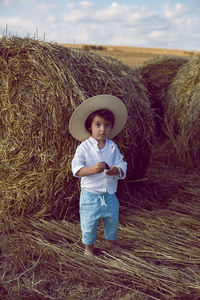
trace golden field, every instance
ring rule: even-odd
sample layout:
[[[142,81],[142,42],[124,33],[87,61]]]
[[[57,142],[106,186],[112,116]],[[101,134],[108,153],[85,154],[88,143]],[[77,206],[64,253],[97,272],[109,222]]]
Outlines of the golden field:
[[[187,56],[191,57],[193,56],[200,55],[200,51],[175,50],[170,49],[150,48],[117,46],[100,46],[103,50],[98,50],[99,46],[74,44],[61,44],[66,47],[70,47],[79,49],[83,49],[87,46],[89,47],[90,51],[103,55],[107,55],[117,59],[131,67],[134,67],[138,65],[143,63],[143,62],[159,55],[170,55]]]

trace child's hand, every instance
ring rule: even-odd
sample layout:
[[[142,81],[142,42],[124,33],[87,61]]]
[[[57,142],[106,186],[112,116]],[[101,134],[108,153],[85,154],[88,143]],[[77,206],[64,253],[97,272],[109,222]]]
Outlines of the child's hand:
[[[119,175],[118,174],[118,168],[114,166],[110,166],[112,167],[109,167],[108,172],[107,170],[106,175],[113,176]]]
[[[93,166],[94,169],[94,173],[100,173],[104,171],[104,170],[108,168],[106,163],[104,162],[99,162]]]
[[[92,166],[87,167],[83,167],[79,170],[77,171],[76,175],[81,177],[84,176],[95,175],[93,174],[101,173],[106,169],[108,169],[108,165],[104,162],[98,162],[98,163]]]

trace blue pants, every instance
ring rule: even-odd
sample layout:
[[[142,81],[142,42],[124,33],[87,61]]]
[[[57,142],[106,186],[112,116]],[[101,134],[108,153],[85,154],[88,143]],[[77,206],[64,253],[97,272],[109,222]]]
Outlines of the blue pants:
[[[103,225],[105,238],[109,240],[116,240],[117,238],[118,227],[119,211],[119,203],[117,198],[115,194],[107,194],[109,193],[101,194],[96,194],[83,190],[82,189],[80,197],[80,219],[82,234],[82,242],[87,245],[93,244],[96,240],[98,221],[101,217]]]

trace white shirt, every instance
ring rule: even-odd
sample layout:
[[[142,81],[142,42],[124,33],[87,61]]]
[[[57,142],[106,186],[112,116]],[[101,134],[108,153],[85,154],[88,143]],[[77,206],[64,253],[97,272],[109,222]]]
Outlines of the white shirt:
[[[101,193],[107,193],[111,194],[117,192],[117,185],[118,179],[124,179],[126,175],[127,163],[123,159],[123,157],[119,150],[117,146],[112,140],[106,139],[106,144],[104,148],[100,150],[98,146],[98,142],[94,138],[90,137],[80,144],[77,148],[74,157],[72,161],[72,171],[74,176],[78,177],[76,174],[81,168],[95,165],[98,162],[102,161],[106,162],[110,166],[115,166],[123,170],[124,176],[112,176],[106,175],[105,171],[101,173],[96,174],[87,176],[81,176],[81,188],[91,192],[100,194]]]

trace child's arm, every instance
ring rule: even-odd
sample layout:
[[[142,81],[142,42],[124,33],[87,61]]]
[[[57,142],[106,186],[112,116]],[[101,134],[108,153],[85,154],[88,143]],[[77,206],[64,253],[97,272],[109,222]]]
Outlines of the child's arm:
[[[106,164],[105,162],[99,162],[95,164],[95,165],[87,167],[83,167],[76,172],[76,176],[80,176],[79,177],[92,175],[100,173],[104,171],[104,169],[107,169]]]
[[[112,176],[117,176],[119,172],[119,170],[116,166],[113,166],[109,167],[108,171],[106,173],[107,175]],[[120,168],[121,175],[123,178],[124,174],[124,173],[122,169]]]
[[[108,171],[105,173],[110,176],[115,176],[119,179],[124,179],[126,175],[127,165],[128,164],[124,161],[123,157],[118,148],[116,144],[114,148],[115,153],[114,154],[113,165],[109,167]]]

